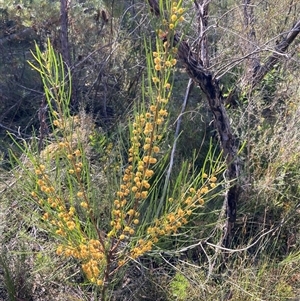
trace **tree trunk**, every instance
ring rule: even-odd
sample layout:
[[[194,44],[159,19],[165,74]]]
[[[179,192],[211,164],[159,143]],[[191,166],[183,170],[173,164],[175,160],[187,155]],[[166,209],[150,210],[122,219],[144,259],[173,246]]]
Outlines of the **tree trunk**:
[[[174,41],[178,46],[178,57],[184,64],[189,75],[199,86],[205,95],[206,95],[209,106],[214,117],[214,124],[219,136],[221,146],[225,160],[226,158],[227,168],[227,181],[230,182],[226,197],[226,213],[228,220],[227,227],[227,231],[225,238],[227,241],[227,235],[229,235],[236,219],[236,206],[239,194],[239,187],[237,181],[236,181],[239,175],[239,166],[238,162],[236,141],[231,128],[230,123],[224,104],[224,99],[220,90],[219,83],[214,78],[211,72],[204,69],[201,61],[197,60],[194,53],[190,49],[189,45],[184,41],[180,41],[179,35],[175,35]]]

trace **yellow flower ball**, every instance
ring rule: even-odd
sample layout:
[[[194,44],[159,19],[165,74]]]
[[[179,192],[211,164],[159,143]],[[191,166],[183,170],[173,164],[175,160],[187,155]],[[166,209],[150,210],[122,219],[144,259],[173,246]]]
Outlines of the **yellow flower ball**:
[[[152,77],[153,84],[154,83],[158,83],[159,81],[160,80],[156,77]]]
[[[86,208],[88,208],[88,204],[86,202],[82,202],[80,203],[81,207]]]
[[[36,175],[41,175],[42,173],[42,171],[40,169],[36,169],[35,172]]]
[[[81,152],[78,148],[74,153],[75,156],[78,157],[81,155]]]
[[[156,121],[157,126],[158,125],[161,125],[163,123],[164,119],[162,118],[158,118]]]
[[[150,111],[155,112],[156,112],[157,106],[153,105],[150,106]]]
[[[44,181],[40,179],[37,181],[37,183],[39,186],[43,186],[44,185]]]
[[[215,183],[217,180],[218,179],[214,176],[210,178],[210,182]]]
[[[156,153],[158,153],[160,150],[158,146],[154,146],[153,148],[153,152]]]
[[[135,210],[134,209],[130,209],[127,213],[129,216],[133,216],[135,214]]]
[[[160,71],[161,70],[161,66],[159,65],[155,65],[155,69],[156,71]]]
[[[63,245],[62,247],[61,245],[57,247],[56,252],[57,255],[62,255],[63,251]]]
[[[149,181],[143,180],[142,184],[144,188],[149,189],[150,188],[150,184],[147,182]]]
[[[69,221],[68,223],[67,221],[67,226],[69,230],[73,230],[75,227],[75,223],[73,221]]]
[[[161,60],[160,58],[156,57],[154,60],[155,65],[156,64],[160,64]]]
[[[31,194],[32,197],[36,198],[37,196],[36,192],[34,191],[32,191]]]
[[[142,191],[140,195],[144,200],[147,196],[148,194],[148,191]]]
[[[145,176],[148,177],[148,178],[153,176],[154,172],[153,170],[147,169],[145,172]]]
[[[83,197],[84,193],[80,191],[80,192],[77,193],[77,197]]]
[[[171,17],[171,21],[174,22],[177,20],[177,17],[174,13]]]
[[[149,159],[149,163],[152,164],[153,164],[157,163],[157,159],[152,157]]]
[[[53,125],[57,127],[61,126],[60,125],[60,123],[57,119],[53,121]]]

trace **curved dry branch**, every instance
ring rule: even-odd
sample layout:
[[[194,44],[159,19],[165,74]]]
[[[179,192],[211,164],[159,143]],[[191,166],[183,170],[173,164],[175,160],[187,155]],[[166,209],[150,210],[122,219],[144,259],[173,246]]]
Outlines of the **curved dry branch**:
[[[256,70],[254,70],[253,76],[249,83],[252,87],[256,86],[266,75],[266,74],[272,70],[274,66],[279,60],[282,56],[282,54],[284,54],[300,32],[300,20],[298,20],[282,40],[276,45],[275,50],[267,59],[265,63]]]

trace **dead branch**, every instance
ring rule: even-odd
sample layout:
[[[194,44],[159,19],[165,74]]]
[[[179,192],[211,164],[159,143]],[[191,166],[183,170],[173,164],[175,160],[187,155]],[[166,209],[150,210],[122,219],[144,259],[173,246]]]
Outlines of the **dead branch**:
[[[254,87],[261,82],[261,80],[265,77],[267,73],[271,71],[276,63],[279,61],[282,56],[282,54],[284,54],[300,32],[300,20],[298,20],[292,28],[288,32],[278,44],[276,45],[275,50],[268,58],[265,63],[256,70],[254,70],[253,76],[249,83],[252,87]]]

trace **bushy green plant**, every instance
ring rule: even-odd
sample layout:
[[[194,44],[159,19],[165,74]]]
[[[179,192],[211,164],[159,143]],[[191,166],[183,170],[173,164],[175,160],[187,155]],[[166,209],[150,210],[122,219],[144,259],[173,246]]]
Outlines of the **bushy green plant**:
[[[172,300],[176,300],[181,301],[187,300],[188,293],[189,283],[185,277],[181,274],[180,273],[176,273],[170,284],[170,293],[172,297]]]
[[[100,213],[103,208],[104,194],[95,195],[95,185],[111,186],[103,174],[95,179],[89,158],[89,146],[91,142],[100,150],[99,156],[108,156],[103,152],[106,139],[91,134],[92,128],[83,115],[72,115],[70,108],[71,94],[71,74],[64,64],[61,57],[57,55],[49,41],[46,51],[42,52],[37,45],[34,55],[37,64],[29,63],[40,74],[43,84],[49,112],[48,122],[52,131],[52,141],[45,141],[46,145],[41,153],[37,153],[34,145],[17,144],[27,159],[26,163],[13,156],[23,169],[23,185],[26,199],[38,206],[41,213],[42,227],[55,239],[57,256],[75,259],[79,262],[87,282],[98,286],[101,292],[102,300],[108,298],[107,291],[116,280],[117,275],[129,262],[137,260],[145,254],[155,254],[157,248],[166,237],[186,235],[180,230],[185,228],[190,220],[199,214],[206,202],[220,194],[222,181],[217,178],[224,169],[222,162],[209,153],[202,169],[196,171],[193,161],[184,163],[178,175],[171,181],[158,174],[168,157],[168,151],[164,155],[163,140],[167,130],[168,114],[168,104],[172,95],[172,73],[177,62],[175,57],[177,49],[173,47],[174,29],[183,19],[184,10],[179,3],[167,3],[165,9],[173,12],[168,20],[163,19],[157,30],[155,49],[150,49],[146,40],[148,73],[143,89],[144,97],[136,107],[133,116],[129,121],[129,143],[126,162],[122,162],[122,170],[114,176],[116,190],[108,196],[109,200],[109,223],[104,223]]]

